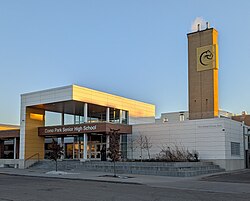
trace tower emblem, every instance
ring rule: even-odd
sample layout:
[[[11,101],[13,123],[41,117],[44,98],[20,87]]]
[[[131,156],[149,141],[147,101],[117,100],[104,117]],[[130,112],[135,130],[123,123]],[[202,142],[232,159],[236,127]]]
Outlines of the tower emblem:
[[[200,62],[203,66],[207,66],[208,65],[212,62],[213,62],[213,55],[211,51],[209,50],[204,51],[202,54],[201,52],[200,58]]]
[[[197,48],[197,71],[201,71],[213,69],[218,69],[217,58],[217,46],[215,45],[208,45],[210,46],[205,46]]]

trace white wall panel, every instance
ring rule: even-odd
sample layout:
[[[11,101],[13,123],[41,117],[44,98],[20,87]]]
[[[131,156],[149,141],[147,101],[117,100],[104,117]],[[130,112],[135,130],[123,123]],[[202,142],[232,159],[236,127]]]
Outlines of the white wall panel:
[[[235,159],[231,155],[230,141],[240,142],[242,147],[242,128],[241,123],[229,119],[215,118],[213,119],[205,119],[171,123],[168,122],[164,123],[147,124],[137,125],[133,125],[133,129],[132,139],[135,140],[140,135],[146,136],[150,137],[152,145],[151,152],[152,158],[158,155],[161,150],[161,146],[168,146],[172,147],[176,145],[181,148],[187,149],[190,151],[195,150],[199,152],[201,159]],[[140,149],[137,148],[133,154],[134,158],[140,158]],[[128,149],[128,156],[132,155],[131,150]],[[142,157],[147,158],[146,150]],[[243,153],[243,150],[240,151]]]

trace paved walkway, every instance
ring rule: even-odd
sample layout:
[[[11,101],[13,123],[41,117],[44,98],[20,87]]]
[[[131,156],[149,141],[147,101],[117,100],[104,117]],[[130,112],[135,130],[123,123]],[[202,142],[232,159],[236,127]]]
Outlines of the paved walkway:
[[[211,175],[187,178],[174,177],[141,175],[119,174],[120,178],[114,178],[111,173],[100,172],[90,171],[75,171],[61,172],[61,174],[55,174],[53,171],[49,174],[44,171],[40,170],[23,169],[5,168],[0,168],[0,174],[19,175],[37,177],[57,178],[70,179],[105,182],[122,183],[130,184],[147,185],[153,187],[180,189],[201,191],[212,192],[235,193],[250,193],[250,174],[250,170],[237,171],[226,173],[219,173]],[[245,176],[249,181],[243,183],[237,182],[236,178],[240,178],[242,174],[247,175],[247,177]],[[234,178],[232,183],[229,178]],[[222,180],[225,176],[228,180]]]

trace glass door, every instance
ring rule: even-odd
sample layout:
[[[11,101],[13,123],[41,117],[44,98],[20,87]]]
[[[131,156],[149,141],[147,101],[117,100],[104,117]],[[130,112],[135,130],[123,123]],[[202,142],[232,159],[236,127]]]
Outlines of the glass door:
[[[101,160],[101,156],[103,153],[103,149],[105,149],[105,155],[106,153],[106,135],[102,134],[93,134],[89,136],[87,151],[87,155],[89,159],[94,160]]]
[[[73,159],[81,159],[83,156],[83,147],[84,149],[83,145],[84,147],[83,142],[83,138],[81,137],[74,137],[73,150]]]
[[[106,151],[106,143],[101,143],[96,141],[92,141],[88,143],[88,158],[89,158],[93,160],[101,160],[101,152],[104,147]]]

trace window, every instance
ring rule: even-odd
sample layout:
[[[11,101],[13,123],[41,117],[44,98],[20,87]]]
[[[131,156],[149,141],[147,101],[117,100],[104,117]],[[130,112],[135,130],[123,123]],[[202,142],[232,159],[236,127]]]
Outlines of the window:
[[[62,125],[62,115],[61,113],[55,112],[45,111],[45,126],[49,126]]]
[[[164,117],[166,118],[163,118],[163,123],[168,122],[168,118]]]
[[[240,156],[240,143],[235,142],[231,142],[231,155],[234,156]]]
[[[126,111],[122,110],[122,123],[124,124],[128,124],[128,111]]]
[[[184,121],[185,119],[184,113],[183,115],[181,112],[180,117],[180,121]]]

